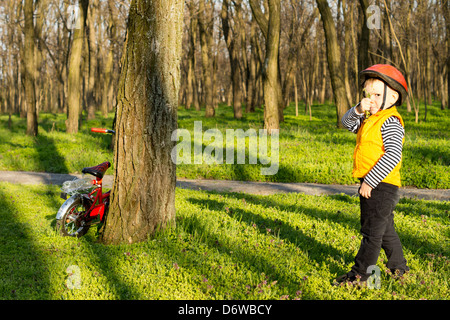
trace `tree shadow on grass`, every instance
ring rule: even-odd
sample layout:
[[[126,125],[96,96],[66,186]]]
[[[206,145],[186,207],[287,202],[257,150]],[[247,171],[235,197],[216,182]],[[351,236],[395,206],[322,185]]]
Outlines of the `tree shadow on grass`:
[[[99,225],[93,225],[87,234],[78,240],[78,244],[82,244],[86,251],[90,252],[89,258],[91,265],[99,268],[106,279],[111,289],[115,294],[115,298],[120,300],[135,299],[139,299],[140,295],[132,286],[127,284],[123,279],[123,275],[115,271],[116,262],[118,254],[124,254],[125,252],[120,252],[119,246],[106,246],[98,242],[97,239],[96,232]],[[54,196],[48,200],[47,206],[54,208],[54,214],[47,215],[46,218],[50,223],[51,227],[55,230],[56,224],[56,214],[61,204],[59,201],[56,201]],[[95,277],[92,271],[91,277]],[[61,236],[63,235],[57,234],[56,236]]]
[[[330,212],[309,207],[304,207],[300,204],[290,205],[285,205],[273,199],[266,199],[262,203],[256,196],[246,194],[241,196],[245,201],[271,208],[277,208],[281,210],[295,212],[299,210],[308,215],[316,219],[324,219],[332,221],[339,224],[345,225],[350,228],[359,233],[360,229],[360,223],[359,216],[349,216],[341,212]],[[397,228],[397,232],[403,245],[404,250],[408,250],[411,252],[419,252],[419,255],[424,257],[428,254],[432,254],[444,252],[448,255],[448,250],[439,245],[433,244],[419,235],[414,235],[409,232],[402,231]],[[408,204],[416,205],[419,200],[407,199],[401,199],[397,205],[395,211],[408,215],[419,215],[424,213],[414,212],[414,208],[408,208]],[[349,204],[358,205],[358,213],[359,211],[359,198],[346,195],[333,195],[328,197],[338,202]],[[443,211],[440,216],[445,217],[445,208],[450,207],[445,203],[441,203],[431,202],[426,205]],[[394,216],[394,223],[396,218]],[[433,214],[428,214],[432,216]]]
[[[414,207],[409,207],[408,205],[417,206],[421,200],[402,198],[397,205],[393,212],[401,212],[405,215],[409,215],[417,217],[423,215],[438,218],[446,218],[446,211],[450,210],[450,206],[447,202],[427,201],[424,210],[426,211],[416,212]],[[444,246],[433,244],[419,235],[415,235],[409,232],[402,231],[396,228],[404,249],[413,252],[418,252],[420,249],[420,255],[425,256],[430,253],[433,254],[443,252],[448,253]],[[327,218],[337,223],[344,223],[353,228],[354,230],[359,232],[360,228],[360,222],[359,217],[346,217],[340,214],[326,213]],[[350,204],[358,205],[358,213],[359,211],[359,198],[346,195],[333,195],[328,197],[334,199],[332,200]],[[278,202],[270,199],[270,205],[284,210],[289,209]],[[433,213],[433,209],[439,210],[439,214]],[[309,210],[310,213],[314,213],[316,210]],[[319,217],[325,213],[319,213]],[[249,199],[255,198],[250,195]],[[394,224],[396,220],[394,213]]]
[[[287,205],[273,199],[273,197],[265,197],[263,202],[259,197],[249,194],[234,194],[235,197],[239,199],[246,199],[244,201],[268,208],[277,208],[277,210],[295,213],[299,213],[300,212],[314,219],[325,220],[340,224],[356,231],[359,231],[359,218],[337,211],[333,212],[316,208],[302,204],[302,195],[299,195],[296,203]],[[329,196],[337,201],[341,201],[347,204],[358,204],[360,202],[347,195],[333,195],[335,196]]]
[[[90,249],[88,250],[94,254],[89,257],[93,265],[100,267],[102,274],[106,277],[110,288],[115,292],[116,299],[121,300],[140,299],[140,293],[130,284],[123,279],[127,276],[116,271],[116,265],[117,255],[126,254],[126,252],[119,252],[119,247],[115,247],[111,248],[96,241],[93,239],[83,238],[79,240]]]
[[[215,233],[206,222],[195,215],[184,219],[183,226],[187,232],[200,235],[200,239],[209,252],[215,250],[221,255],[227,256],[216,261],[212,260],[202,259],[204,254],[198,253],[191,261],[185,260],[181,260],[181,265],[184,269],[189,270],[189,274],[198,272],[199,267],[204,270],[205,275],[205,279],[215,272],[213,286],[218,288],[227,295],[228,290],[234,291],[234,295],[225,297],[228,299],[244,299],[249,298],[249,294],[256,295],[257,300],[259,294],[263,294],[265,280],[269,283],[274,281],[283,288],[282,291],[289,290],[292,292],[298,291],[302,278],[300,275],[290,272],[289,265],[286,261],[273,262],[244,244],[236,241],[233,236],[223,232]],[[224,267],[228,269],[233,268],[233,272],[221,275],[220,270],[223,262],[227,265]],[[304,294],[304,298],[313,299],[319,299],[314,293],[309,292]],[[168,249],[174,251],[178,250],[172,242]],[[257,287],[260,289],[258,293],[252,292]],[[201,264],[201,266],[196,266],[196,262]],[[289,261],[289,256],[285,258]],[[308,266],[306,272],[310,270]],[[201,289],[205,292],[205,287]],[[253,276],[249,275],[251,272]]]
[[[69,173],[65,158],[59,152],[56,147],[55,142],[53,138],[49,137],[44,133],[40,133],[36,138],[35,143],[35,148],[38,154],[37,159],[36,159],[39,163],[38,167],[43,169],[41,171],[56,173]]]
[[[324,256],[341,257],[346,261],[350,261],[354,258],[349,254],[337,249],[330,245],[322,243],[316,240],[302,231],[288,223],[275,219],[267,218],[253,212],[239,208],[230,206],[227,203],[214,200],[200,200],[193,198],[188,198],[187,201],[204,208],[208,208],[210,210],[221,211],[226,204],[228,209],[225,213],[234,219],[250,226],[257,225],[261,234],[266,233],[267,228],[273,229],[279,227],[279,238],[292,243],[300,249],[307,252],[309,258],[313,260],[319,264],[326,263]],[[330,273],[343,272],[342,265],[329,265]],[[255,204],[260,204],[260,201]]]
[[[200,207],[216,211],[224,212],[235,220],[248,225],[257,225],[261,234],[264,234],[268,228],[272,229],[279,228],[279,238],[288,241],[304,251],[308,253],[309,258],[320,265],[324,264],[327,265],[331,274],[338,274],[346,272],[344,263],[330,263],[327,257],[342,257],[346,263],[353,261],[355,255],[347,250],[339,250],[326,243],[320,242],[316,240],[303,231],[299,230],[288,223],[281,221],[275,217],[271,218],[232,205],[225,201],[218,201],[210,199],[205,199],[201,200],[194,198],[188,198],[187,200]],[[282,204],[272,198],[262,200],[252,195],[244,194],[232,194],[233,197],[256,205],[288,212],[299,212],[319,221],[324,220],[344,225],[359,233],[360,224],[358,216],[350,216],[344,213],[331,213],[324,210],[304,206],[300,203],[289,205]],[[428,254],[442,254],[447,256],[449,251],[439,244],[430,242],[430,241],[408,231],[397,230],[405,252],[410,252],[426,259]],[[351,197],[344,195],[330,196],[336,201],[342,202],[359,206],[359,200],[355,197]],[[270,266],[268,264],[261,268],[261,271],[270,273]],[[289,283],[292,279],[285,278],[281,277],[283,283]],[[437,204],[438,209],[443,207],[439,204]],[[260,266],[265,263],[259,263]]]
[[[50,276],[49,271],[39,253],[39,249],[35,245],[32,235],[32,230],[28,223],[19,219],[20,213],[13,203],[20,201],[20,199],[13,196],[8,196],[1,190],[5,187],[0,184],[0,274],[0,299],[9,300],[18,299],[18,300],[51,299],[51,293],[49,292],[50,284]]]

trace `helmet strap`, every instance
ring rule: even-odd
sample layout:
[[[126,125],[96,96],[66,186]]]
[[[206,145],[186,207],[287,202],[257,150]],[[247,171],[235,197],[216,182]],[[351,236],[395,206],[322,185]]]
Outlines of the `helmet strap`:
[[[385,106],[386,99],[387,93],[387,86],[385,82],[383,80],[384,86],[383,100],[380,110],[384,110]]]

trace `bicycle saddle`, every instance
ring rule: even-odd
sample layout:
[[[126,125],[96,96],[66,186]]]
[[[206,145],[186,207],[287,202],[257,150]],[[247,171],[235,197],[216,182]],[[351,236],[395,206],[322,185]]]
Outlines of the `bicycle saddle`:
[[[108,162],[104,162],[96,166],[83,168],[82,171],[83,174],[90,174],[95,176],[101,179],[103,178],[104,174],[111,165],[110,162],[106,161]]]

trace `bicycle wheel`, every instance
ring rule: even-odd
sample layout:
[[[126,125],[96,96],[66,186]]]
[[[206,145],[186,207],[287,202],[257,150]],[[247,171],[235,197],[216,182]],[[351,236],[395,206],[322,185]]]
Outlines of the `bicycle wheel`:
[[[86,223],[83,218],[85,212],[90,208],[91,204],[87,199],[82,199],[81,197],[77,197],[69,207],[65,211],[62,215],[61,219],[57,219],[56,223],[56,227],[62,236],[80,237],[86,234],[90,228],[90,224]]]

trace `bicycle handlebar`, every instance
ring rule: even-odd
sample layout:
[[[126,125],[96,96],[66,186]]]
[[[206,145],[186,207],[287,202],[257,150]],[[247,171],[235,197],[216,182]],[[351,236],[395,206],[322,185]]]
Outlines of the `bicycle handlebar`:
[[[114,130],[99,128],[91,128],[91,132],[102,133],[110,133],[115,134],[115,131]]]

